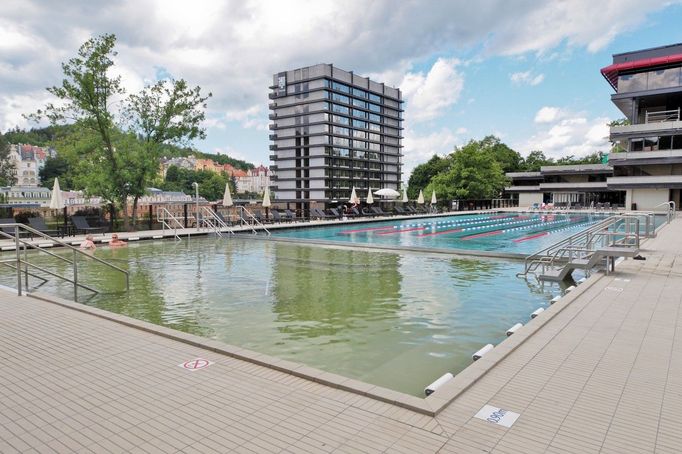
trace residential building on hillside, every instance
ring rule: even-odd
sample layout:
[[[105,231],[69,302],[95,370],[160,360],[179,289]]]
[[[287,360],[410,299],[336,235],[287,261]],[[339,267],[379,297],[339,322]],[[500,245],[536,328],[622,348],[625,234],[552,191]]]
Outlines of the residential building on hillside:
[[[611,98],[630,123],[611,127],[610,138],[614,145],[609,157],[609,163],[614,169],[613,175],[606,180],[609,190],[625,190],[627,208],[651,209],[673,200],[679,209],[682,184],[682,43],[613,55],[613,63],[600,71],[615,91]]]
[[[47,158],[56,156],[55,150],[50,148],[46,148],[25,144],[11,144],[10,147],[9,159],[13,161],[15,168],[15,183],[20,186],[35,187],[40,183],[39,172],[44,166]]]
[[[400,90],[327,64],[318,64],[313,66],[278,73],[274,75],[270,95],[270,130],[272,170],[277,174],[271,177],[274,201],[294,204],[296,209],[305,210],[313,203],[335,206],[348,200],[354,186],[363,199],[370,187],[374,190],[385,188],[399,190],[402,173],[402,98]]]
[[[37,207],[48,207],[51,199],[51,191],[47,188],[40,187],[33,185],[19,185],[21,186],[0,187],[0,198],[4,203],[12,205],[31,205]]]
[[[237,192],[242,193],[246,193],[248,192],[262,194],[270,185],[270,179],[272,171],[267,167],[262,165],[249,169],[243,176],[235,177]]]

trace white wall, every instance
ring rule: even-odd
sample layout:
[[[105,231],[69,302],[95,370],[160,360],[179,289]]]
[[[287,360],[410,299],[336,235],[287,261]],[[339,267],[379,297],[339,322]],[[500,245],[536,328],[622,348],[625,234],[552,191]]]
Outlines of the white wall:
[[[531,207],[534,203],[541,204],[543,201],[543,192],[519,192],[519,207],[524,208]]]
[[[669,200],[669,189],[645,188],[638,188],[634,189],[628,189],[626,192],[626,209],[630,209],[632,203],[636,203],[637,207],[637,210],[651,210],[656,206]]]

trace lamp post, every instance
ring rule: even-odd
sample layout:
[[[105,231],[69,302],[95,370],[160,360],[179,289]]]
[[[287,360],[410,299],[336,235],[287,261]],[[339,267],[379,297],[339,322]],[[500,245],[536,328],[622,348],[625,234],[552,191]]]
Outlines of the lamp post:
[[[195,189],[195,209],[196,225],[197,229],[200,229],[199,210],[199,185],[197,182],[193,182],[193,185]]]

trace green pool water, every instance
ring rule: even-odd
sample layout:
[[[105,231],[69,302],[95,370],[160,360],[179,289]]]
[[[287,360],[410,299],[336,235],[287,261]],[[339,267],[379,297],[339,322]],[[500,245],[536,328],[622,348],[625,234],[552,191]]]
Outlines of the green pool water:
[[[522,268],[522,263],[487,259],[463,258],[415,253],[397,253],[314,246],[246,239],[205,237],[177,242],[169,241],[139,242],[122,249],[99,248],[94,254],[130,271],[130,293],[116,292],[124,286],[122,277],[99,265],[82,263],[79,268],[80,281],[106,292],[93,296],[81,290],[82,303],[282,358],[422,397],[425,386],[447,371],[457,373],[471,363],[471,354],[487,343],[497,344],[504,339],[506,329],[518,322],[526,323],[530,313],[539,307],[545,307],[558,291],[557,287],[534,288],[514,275]],[[51,281],[39,287],[42,291],[72,299],[72,289],[68,284]],[[68,275],[70,267],[45,256],[40,258],[41,265]],[[15,275],[8,269],[0,278],[2,285],[15,285]]]

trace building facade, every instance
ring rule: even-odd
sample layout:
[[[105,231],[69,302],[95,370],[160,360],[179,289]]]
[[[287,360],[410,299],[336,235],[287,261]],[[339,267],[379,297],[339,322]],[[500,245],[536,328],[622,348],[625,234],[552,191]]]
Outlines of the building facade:
[[[611,126],[610,139],[614,145],[609,157],[609,163],[614,169],[613,176],[607,179],[608,188],[612,190],[624,190],[626,194],[626,205],[628,209],[650,210],[669,201],[675,201],[680,207],[680,191],[682,187],[682,43],[613,55],[613,63],[600,71],[615,91],[611,99],[627,119],[626,124]]]
[[[9,159],[13,161],[15,168],[15,184],[21,186],[32,187],[36,187],[40,184],[39,171],[43,168],[48,157],[54,157],[56,154],[53,149],[40,147],[26,144],[11,144],[10,147]]]
[[[519,207],[526,207],[544,203],[564,204],[568,203],[588,206],[599,203],[608,203],[612,206],[625,206],[625,192],[621,190],[611,190],[608,186],[608,179],[613,176],[614,169],[609,165],[601,164],[586,164],[584,165],[567,165],[543,166],[539,172],[515,172],[505,174],[511,181],[511,185],[505,188],[505,192],[514,198],[518,198]]]
[[[402,98],[399,90],[326,64],[312,66],[274,74],[270,96],[270,130],[272,170],[277,174],[270,178],[274,201],[293,205],[296,209],[305,210],[313,203],[323,206],[334,206],[349,200],[353,186],[361,197],[370,189],[375,190],[384,188],[399,189],[402,171]]]
[[[244,176],[235,176],[236,184],[237,193],[253,193],[262,194],[270,185],[270,180],[271,170],[263,165],[261,165],[248,170]]]

